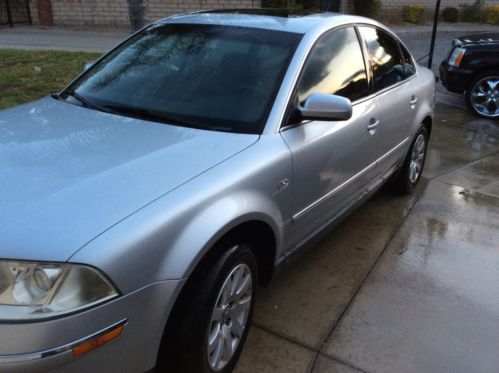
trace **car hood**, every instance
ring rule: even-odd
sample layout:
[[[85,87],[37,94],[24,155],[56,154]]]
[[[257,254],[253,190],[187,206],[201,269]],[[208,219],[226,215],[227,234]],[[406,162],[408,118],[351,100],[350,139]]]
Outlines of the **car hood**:
[[[150,122],[94,111],[48,97],[41,100],[12,109],[0,112],[0,258],[32,260],[65,261],[76,251],[104,231],[144,206],[249,146],[258,139],[258,135],[246,135],[200,130]]]
[[[456,45],[461,45],[484,44],[499,44],[499,33],[477,33],[479,34],[474,34],[462,36],[455,40],[454,43]]]

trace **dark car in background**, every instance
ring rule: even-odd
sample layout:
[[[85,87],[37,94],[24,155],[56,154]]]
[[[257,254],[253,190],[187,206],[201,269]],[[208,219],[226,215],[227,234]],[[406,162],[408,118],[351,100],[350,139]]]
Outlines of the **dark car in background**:
[[[440,65],[440,77],[444,86],[450,91],[456,93],[465,93],[466,102],[470,110],[479,116],[491,119],[499,119],[499,33],[484,33],[460,37],[453,41],[453,45],[447,57]]]

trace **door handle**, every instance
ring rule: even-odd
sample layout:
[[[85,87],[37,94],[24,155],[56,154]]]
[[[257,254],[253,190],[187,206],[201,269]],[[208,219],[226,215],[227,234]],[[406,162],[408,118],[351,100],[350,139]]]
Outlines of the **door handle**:
[[[368,131],[373,131],[379,126],[380,122],[381,121],[372,119],[370,122],[370,123],[367,127]]]
[[[413,95],[411,98],[410,103],[411,108],[414,108],[416,105],[418,101],[418,98],[417,97]]]

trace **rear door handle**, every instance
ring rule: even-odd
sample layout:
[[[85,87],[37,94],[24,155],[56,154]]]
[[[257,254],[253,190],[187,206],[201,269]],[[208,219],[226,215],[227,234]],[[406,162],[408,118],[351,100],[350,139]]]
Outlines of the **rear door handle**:
[[[418,98],[416,96],[412,96],[410,102],[411,108],[414,108],[416,105],[418,101]]]
[[[380,122],[381,121],[373,119],[369,122],[371,123],[367,126],[368,131],[372,131],[376,129],[379,126]]]

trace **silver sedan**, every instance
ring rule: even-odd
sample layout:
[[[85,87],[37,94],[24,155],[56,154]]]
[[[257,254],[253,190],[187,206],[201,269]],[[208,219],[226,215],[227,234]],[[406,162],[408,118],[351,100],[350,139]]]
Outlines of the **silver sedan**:
[[[161,372],[230,372],[235,366],[248,332],[258,284],[268,285],[275,270],[389,181],[394,191],[411,192],[421,177],[433,119],[435,79],[431,72],[417,64],[405,46],[387,27],[369,19],[330,13],[295,16],[255,10],[251,11],[194,13],[167,18],[142,29],[92,64],[60,93],[0,113],[0,371],[141,372],[155,368]]]

